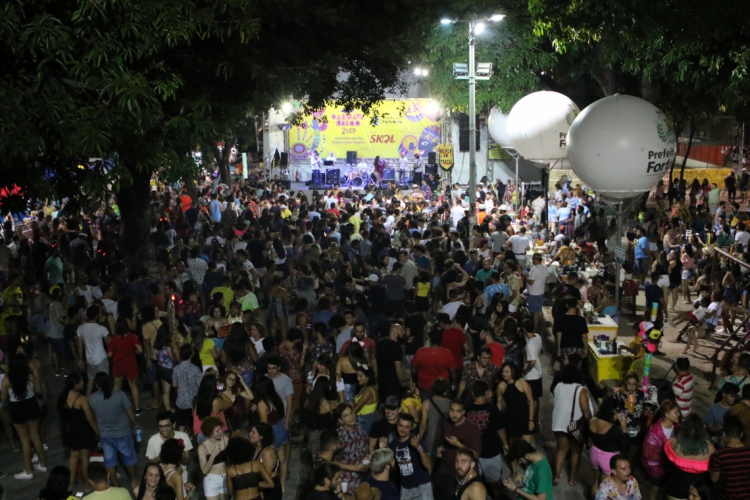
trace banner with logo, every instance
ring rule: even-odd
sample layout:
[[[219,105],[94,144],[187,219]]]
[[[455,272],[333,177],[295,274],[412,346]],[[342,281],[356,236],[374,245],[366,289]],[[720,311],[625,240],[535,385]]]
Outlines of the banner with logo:
[[[441,110],[432,99],[407,99],[405,100],[387,100],[377,106],[378,116],[373,122],[372,118],[358,109],[346,114],[343,109],[325,108],[307,117],[301,126],[293,126],[289,131],[289,152],[293,161],[308,160],[313,151],[317,150],[321,158],[326,158],[332,151],[336,158],[346,158],[347,151],[356,151],[358,159],[364,158],[370,160],[377,156],[387,159],[397,159],[405,152],[410,161],[417,152],[425,161],[428,153],[434,151],[440,142],[441,131],[438,119]]]
[[[439,164],[443,169],[447,170],[453,167],[454,163],[454,149],[453,144],[439,144],[437,148],[439,155]]]

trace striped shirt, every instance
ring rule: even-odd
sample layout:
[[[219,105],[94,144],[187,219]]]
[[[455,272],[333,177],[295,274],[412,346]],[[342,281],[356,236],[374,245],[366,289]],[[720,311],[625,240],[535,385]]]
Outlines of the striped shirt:
[[[694,386],[693,376],[689,373],[684,373],[679,375],[673,383],[673,389],[677,403],[680,409],[682,416],[685,417],[690,413],[693,396],[693,384]]]
[[[742,500],[750,498],[750,480],[747,479],[750,475],[750,447],[743,446],[741,447],[728,447],[718,450],[711,456],[709,468],[710,472],[719,472],[719,478],[718,482],[719,496],[720,500]]]

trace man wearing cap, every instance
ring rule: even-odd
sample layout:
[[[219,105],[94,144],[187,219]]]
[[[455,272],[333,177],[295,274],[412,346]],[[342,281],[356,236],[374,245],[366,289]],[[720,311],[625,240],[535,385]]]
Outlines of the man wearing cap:
[[[400,402],[397,396],[392,395],[386,398],[384,404],[384,417],[375,422],[372,426],[369,433],[369,449],[371,453],[379,449],[387,448],[389,443],[393,441],[397,436],[397,423],[400,412]]]
[[[415,424],[415,419],[411,414],[401,413],[398,418],[397,429],[397,438],[389,443],[389,447],[393,452],[400,471],[401,500],[433,500],[433,492],[430,473],[432,462],[424,447],[424,443],[419,437],[412,434]]]

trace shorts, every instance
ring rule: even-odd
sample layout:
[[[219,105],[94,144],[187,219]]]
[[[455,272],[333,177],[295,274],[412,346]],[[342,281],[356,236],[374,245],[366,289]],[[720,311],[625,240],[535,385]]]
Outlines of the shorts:
[[[172,375],[173,369],[160,366],[157,366],[157,375],[159,380],[172,384]]]
[[[516,305],[510,304],[509,303],[508,308],[509,313],[513,313],[517,312],[518,306]]]
[[[716,325],[714,325],[707,320],[704,319],[702,325],[708,333],[711,333],[715,331],[716,327]]]
[[[416,297],[414,301],[415,309],[418,312],[427,312],[429,309],[429,298],[427,297]]]
[[[400,499],[403,500],[434,500],[433,491],[433,485],[429,482],[413,488],[408,489],[401,487],[400,494],[401,492]]]
[[[585,348],[563,348],[562,351],[562,356],[564,360],[568,360],[571,355],[573,354],[577,354],[583,358],[585,353]]]
[[[541,313],[543,309],[542,308],[544,301],[544,294],[540,295],[529,295],[527,299],[527,304],[529,311],[529,313],[533,314],[537,313]]]
[[[543,394],[543,388],[542,379],[540,378],[538,379],[530,380],[526,380],[530,387],[532,392],[532,396],[534,401],[539,401]]]
[[[491,483],[497,482],[502,478],[504,465],[502,455],[498,454],[496,457],[484,458],[481,457],[478,459],[481,472],[486,482]]]
[[[10,415],[10,419],[13,424],[22,425],[30,421],[40,420],[42,413],[37,397],[32,397],[21,401],[13,402],[9,402],[8,408]]]
[[[203,485],[204,493],[205,497],[215,497],[223,494],[227,495],[226,477],[226,473],[220,474],[208,474],[204,476]]]
[[[611,458],[620,452],[605,452],[592,445],[590,451],[590,459],[593,468],[608,476],[611,474],[610,461]]]
[[[122,461],[125,466],[133,466],[137,464],[138,458],[135,449],[133,438],[131,435],[115,438],[100,438],[101,445],[104,457],[104,464],[107,469],[117,467],[118,461],[118,452],[122,457]]]
[[[345,402],[349,403],[353,403],[355,397],[357,393],[357,384],[345,384],[344,394],[344,398]]]
[[[157,369],[157,364],[153,361],[150,368],[146,368],[145,375],[145,379],[146,383],[150,383],[152,384],[158,382]]]
[[[104,372],[109,374],[110,369],[109,364],[109,360],[105,358],[105,360],[98,364],[94,365],[86,363],[87,371],[87,375],[89,380],[94,380],[96,374],[100,372]]]
[[[285,426],[284,420],[280,420],[280,421],[273,425],[274,436],[274,440],[273,444],[274,448],[278,450],[285,444],[290,441],[290,437],[288,432]]]
[[[636,258],[635,260],[635,264],[636,272],[643,275],[647,274],[647,258]]]
[[[670,283],[669,276],[667,275],[661,275],[659,279],[656,284],[660,287],[668,287]]]
[[[67,356],[67,352],[66,343],[64,338],[49,338],[53,354],[60,356]]]
[[[693,274],[693,270],[691,269],[683,269],[682,272],[682,280],[688,280],[692,278]]]
[[[175,414],[175,419],[178,426],[181,427],[190,428],[193,423],[193,417],[192,408],[183,409],[177,408]]]

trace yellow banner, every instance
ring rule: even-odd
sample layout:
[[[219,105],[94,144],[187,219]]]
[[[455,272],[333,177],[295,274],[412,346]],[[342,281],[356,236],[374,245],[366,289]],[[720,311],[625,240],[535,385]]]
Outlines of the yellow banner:
[[[453,144],[441,144],[437,146],[439,154],[439,163],[443,169],[447,170],[453,167],[454,163],[454,151]]]
[[[306,118],[302,126],[292,126],[289,132],[290,154],[293,160],[307,160],[312,152],[317,150],[321,158],[325,158],[332,151],[337,158],[346,158],[347,151],[356,151],[358,158],[372,159],[376,156],[388,159],[397,159],[404,153],[411,160],[416,152],[426,161],[428,153],[435,150],[440,141],[439,106],[435,101],[428,99],[386,100],[376,108],[379,115],[373,124],[371,118],[358,109],[346,114],[342,109],[326,108]]]

